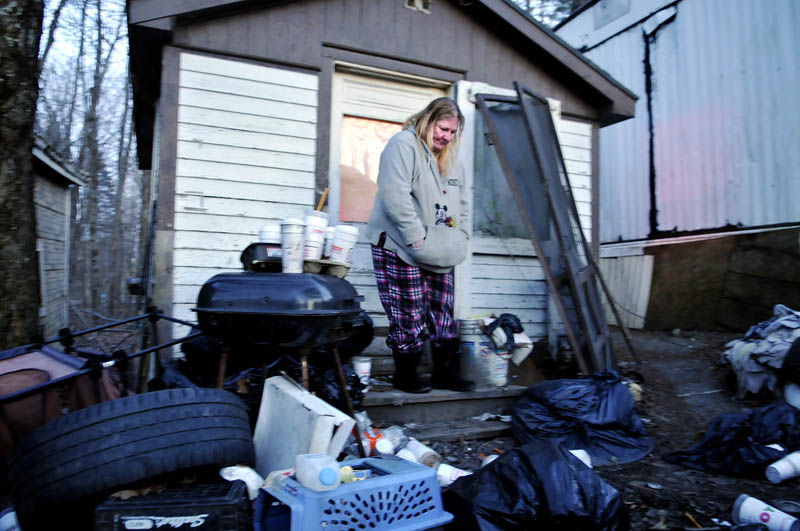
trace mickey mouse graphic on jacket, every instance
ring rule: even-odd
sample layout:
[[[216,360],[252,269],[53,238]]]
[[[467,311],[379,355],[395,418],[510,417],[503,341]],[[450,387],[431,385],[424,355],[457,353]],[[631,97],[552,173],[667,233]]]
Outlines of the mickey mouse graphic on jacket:
[[[447,216],[447,205],[436,203],[435,206],[435,225],[444,225],[450,227],[455,227],[455,222],[451,216]]]

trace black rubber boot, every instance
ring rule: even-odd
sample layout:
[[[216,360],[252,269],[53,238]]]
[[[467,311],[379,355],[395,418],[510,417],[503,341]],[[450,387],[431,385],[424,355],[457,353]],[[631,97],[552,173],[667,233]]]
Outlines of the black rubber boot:
[[[460,372],[459,345],[459,341],[456,337],[455,339],[445,340],[438,346],[431,345],[431,350],[433,361],[433,370],[431,378],[431,387],[438,389],[447,389],[462,392],[467,392],[475,389],[475,383],[461,377]]]
[[[392,386],[396,389],[409,393],[420,394],[429,392],[432,388],[423,382],[419,377],[417,371],[417,366],[421,357],[421,353],[411,353],[403,354],[393,351],[393,356],[395,367]]]

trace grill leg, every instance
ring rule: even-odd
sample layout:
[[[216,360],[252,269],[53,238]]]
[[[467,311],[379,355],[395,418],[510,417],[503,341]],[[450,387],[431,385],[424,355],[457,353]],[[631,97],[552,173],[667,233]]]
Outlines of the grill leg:
[[[308,356],[307,352],[303,352],[301,356],[301,368],[302,384],[305,389],[310,391],[310,381],[308,365]]]
[[[223,387],[228,357],[228,348],[223,348],[222,350],[218,367],[217,382],[217,388],[222,389]]]
[[[341,386],[347,408],[347,413],[355,420],[355,413],[349,393],[340,358],[337,347],[332,347],[339,377],[339,381]],[[359,452],[359,457],[364,458],[366,454],[358,427],[357,422],[353,428],[353,432]]]

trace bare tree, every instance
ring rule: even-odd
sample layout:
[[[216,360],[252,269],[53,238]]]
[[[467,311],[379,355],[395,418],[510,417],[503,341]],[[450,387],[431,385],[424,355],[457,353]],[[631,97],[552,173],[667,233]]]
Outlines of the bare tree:
[[[124,292],[125,281],[134,269],[139,270],[142,192],[148,188],[140,182],[136,161],[126,53],[127,25],[124,0],[46,0],[53,5],[64,6],[64,11],[55,29],[56,17],[51,18],[48,34],[62,46],[54,46],[42,73],[42,93],[37,129],[52,146],[57,146],[63,158],[71,162],[86,174],[87,185],[74,191],[73,200],[70,281],[73,308],[83,315],[82,327],[92,324],[85,316],[94,312],[110,317],[127,315],[136,308]]]
[[[15,2],[4,2],[0,8],[0,80],[0,213],[0,302],[0,349],[30,342],[38,335],[38,311],[40,304],[38,264],[36,249],[36,233],[31,156],[33,144],[34,112],[38,95],[38,65],[39,43],[42,31],[44,5],[43,0],[20,0]]]

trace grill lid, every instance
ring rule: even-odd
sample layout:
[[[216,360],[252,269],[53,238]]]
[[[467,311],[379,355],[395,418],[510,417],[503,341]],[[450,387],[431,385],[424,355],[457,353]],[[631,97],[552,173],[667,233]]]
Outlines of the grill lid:
[[[267,315],[304,316],[325,316],[357,313],[361,311],[359,302],[363,300],[348,281],[328,275],[312,274],[265,273],[248,271],[240,273],[224,273],[213,276],[203,285],[198,296],[196,312],[229,313]]]

